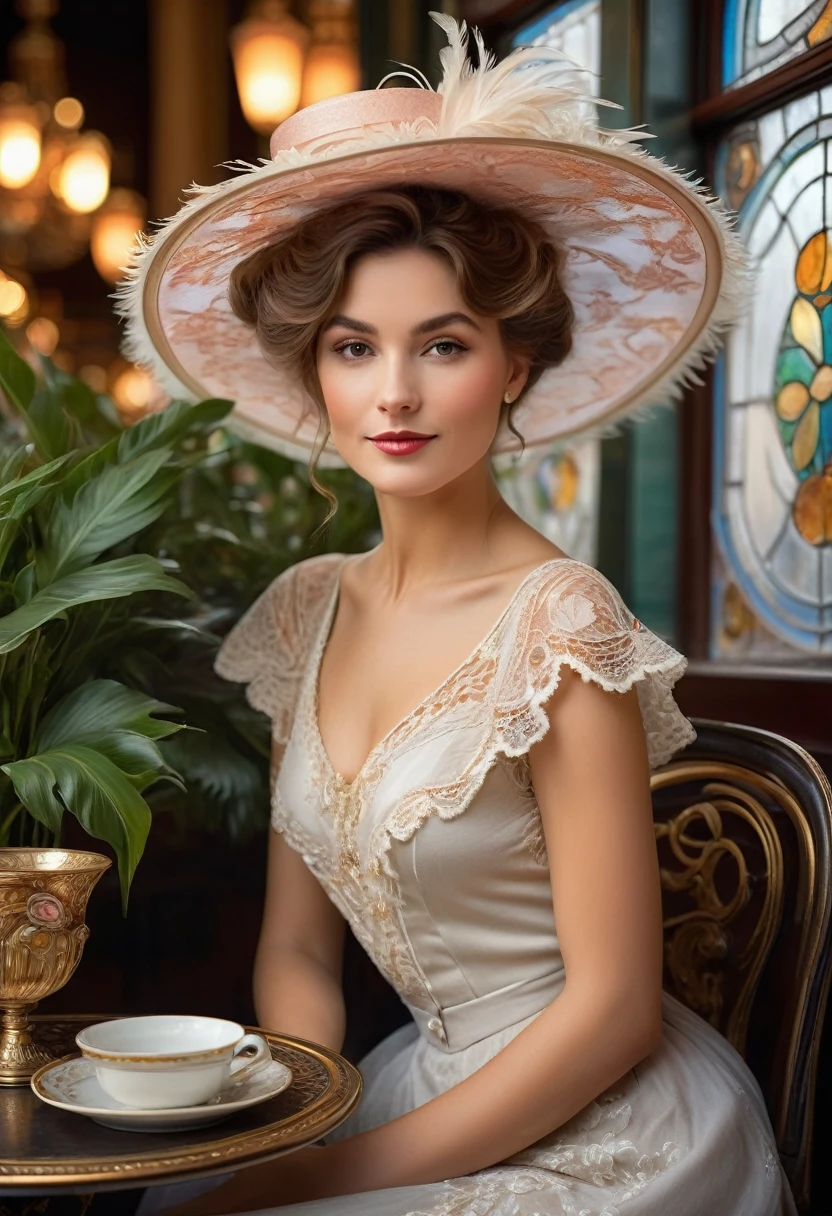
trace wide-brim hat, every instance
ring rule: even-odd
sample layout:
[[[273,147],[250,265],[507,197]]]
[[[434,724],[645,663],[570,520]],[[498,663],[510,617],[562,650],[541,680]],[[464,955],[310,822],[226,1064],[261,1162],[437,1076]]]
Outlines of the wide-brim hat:
[[[644,132],[603,130],[594,104],[561,54],[542,47],[520,48],[497,65],[479,43],[479,66],[468,61],[466,27],[436,13],[450,44],[440,55],[444,73],[440,88],[385,88],[348,94],[309,106],[282,123],[271,139],[272,158],[253,165],[235,162],[235,175],[213,187],[193,187],[193,197],[144,244],[119,291],[119,309],[126,320],[125,354],[148,369],[172,396],[193,400],[217,396],[236,401],[229,425],[245,437],[297,458],[307,457],[315,442],[319,417],[299,378],[267,362],[250,327],[232,313],[228,299],[229,276],[236,263],[287,232],[308,214],[354,195],[402,184],[422,184],[462,191],[473,198],[534,216],[566,253],[563,282],[576,310],[573,349],[561,366],[547,370],[521,400],[512,419],[529,448],[604,427],[615,419],[674,397],[716,349],[721,332],[734,320],[745,292],[745,256],[727,215],[699,184],[649,154],[636,142]],[[512,451],[519,441],[503,426],[495,441],[495,451]],[[340,463],[330,443],[321,463]]]

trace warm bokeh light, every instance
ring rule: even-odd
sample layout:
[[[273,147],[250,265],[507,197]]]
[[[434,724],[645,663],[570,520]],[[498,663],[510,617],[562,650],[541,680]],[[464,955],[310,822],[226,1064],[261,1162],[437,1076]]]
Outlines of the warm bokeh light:
[[[137,367],[129,366],[119,373],[112,386],[112,396],[118,407],[126,413],[131,413],[146,409],[153,399],[156,393],[156,386],[154,381],[148,373]]]
[[[96,210],[104,201],[109,191],[110,169],[110,149],[105,139],[94,131],[82,136],[68,152],[59,168],[50,180],[50,186],[68,209],[77,213],[86,214]]]
[[[41,136],[40,127],[34,115],[28,113],[29,107],[11,107],[0,113],[0,185],[8,189],[18,189],[28,184],[37,174],[41,158]]]
[[[123,275],[123,270],[129,261],[131,251],[136,243],[136,238],[145,223],[145,204],[141,196],[132,190],[117,189],[112,191],[105,205],[94,218],[91,239],[91,255],[97,270],[105,281],[115,285]]]
[[[40,316],[30,322],[26,329],[26,335],[32,347],[42,355],[49,356],[53,353],[58,344],[60,336],[58,327],[54,321],[49,318]]]
[[[312,45],[308,53],[304,67],[300,106],[304,107],[323,99],[360,89],[361,73],[357,50],[351,45]]]
[[[304,56],[308,35],[306,28],[287,13],[283,0],[267,0],[255,6],[251,16],[231,31],[231,43],[238,94],[246,121],[259,133],[270,134],[279,123],[296,111],[299,104]]]
[[[0,281],[0,317],[7,324],[14,326],[22,323],[28,312],[28,298],[27,293],[23,285],[13,278],[4,277]]]
[[[78,374],[81,380],[83,380],[93,392],[100,394],[106,393],[108,380],[106,371],[103,366],[96,364],[85,364],[79,370]]]
[[[53,116],[56,123],[63,128],[73,130],[77,129],[82,125],[85,115],[83,105],[78,99],[71,97],[64,97],[57,102],[53,109]]]

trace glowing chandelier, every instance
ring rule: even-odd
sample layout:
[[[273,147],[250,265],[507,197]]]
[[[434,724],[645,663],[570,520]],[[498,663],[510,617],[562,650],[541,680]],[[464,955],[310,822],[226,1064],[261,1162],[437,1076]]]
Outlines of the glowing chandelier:
[[[145,219],[144,201],[133,191],[110,191],[111,145],[102,133],[84,128],[84,108],[80,100],[65,95],[64,48],[47,24],[58,8],[58,0],[18,0],[17,8],[28,24],[9,48],[12,79],[0,84],[0,264],[7,280],[20,268],[21,274],[65,267],[80,259],[91,245],[95,265],[106,282],[114,282]],[[0,316],[10,319],[0,306]]]
[[[237,88],[243,113],[250,126],[261,135],[269,135],[279,123],[300,108],[319,100],[360,88],[361,78],[353,0],[307,0],[308,27],[288,12],[288,0],[252,0],[246,19],[231,31],[231,44]]]

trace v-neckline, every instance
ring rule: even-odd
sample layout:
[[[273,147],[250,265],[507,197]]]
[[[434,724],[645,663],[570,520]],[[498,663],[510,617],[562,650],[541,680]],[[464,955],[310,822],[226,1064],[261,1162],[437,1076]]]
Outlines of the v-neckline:
[[[469,665],[496,634],[531,580],[548,567],[576,560],[569,557],[552,558],[530,570],[517,586],[506,605],[488,631],[466,657],[430,692],[388,731],[371,749],[352,779],[348,781],[335,768],[328,754],[319,725],[319,697],[320,675],[326,648],[330,638],[340,596],[341,575],[345,565],[359,555],[345,555],[335,571],[332,589],[317,636],[309,674],[311,689],[308,699],[312,730],[317,748],[330,777],[336,779],[345,790],[353,790],[359,785],[377,755],[398,731],[435,698]]]

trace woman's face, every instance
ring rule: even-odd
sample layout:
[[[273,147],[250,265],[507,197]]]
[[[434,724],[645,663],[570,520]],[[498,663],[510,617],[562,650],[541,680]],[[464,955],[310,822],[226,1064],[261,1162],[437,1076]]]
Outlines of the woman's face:
[[[439,255],[415,248],[363,256],[352,269],[344,296],[318,338],[317,368],[335,447],[344,460],[379,492],[400,496],[421,496],[447,485],[487,456],[496,432],[506,391],[515,399],[528,375],[528,363],[505,350],[497,320],[476,314],[462,301],[451,266]]]

